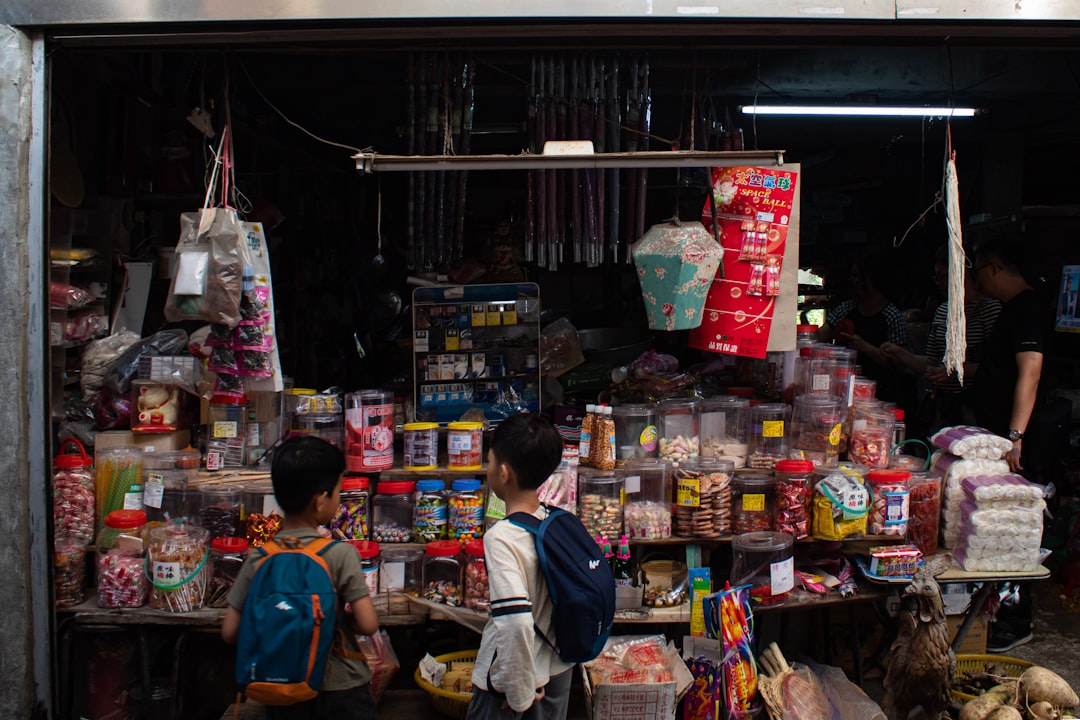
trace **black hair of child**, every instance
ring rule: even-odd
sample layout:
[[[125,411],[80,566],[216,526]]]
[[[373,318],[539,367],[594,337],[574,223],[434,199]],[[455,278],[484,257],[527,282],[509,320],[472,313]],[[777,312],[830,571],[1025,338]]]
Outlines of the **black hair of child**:
[[[302,513],[313,498],[324,493],[332,494],[346,468],[344,456],[340,450],[333,445],[314,436],[289,438],[275,451],[271,469],[271,478],[276,502],[286,514]]]
[[[561,463],[563,446],[561,437],[550,420],[536,413],[519,413],[504,419],[492,433],[491,449],[497,462],[506,463],[514,472],[519,488],[536,490]]]

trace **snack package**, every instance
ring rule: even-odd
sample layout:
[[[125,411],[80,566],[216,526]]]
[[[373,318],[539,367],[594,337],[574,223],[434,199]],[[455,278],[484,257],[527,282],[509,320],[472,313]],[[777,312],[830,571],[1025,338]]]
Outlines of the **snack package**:
[[[373,699],[377,704],[399,668],[400,664],[391,644],[389,636],[385,629],[380,629],[376,634],[369,636],[357,636],[357,642],[366,662],[372,673],[370,687]]]
[[[922,563],[922,552],[913,545],[890,545],[870,548],[870,572],[875,575],[885,577],[911,577]]]
[[[972,426],[956,426],[943,428],[929,438],[933,445],[950,453],[965,459],[982,459],[997,460],[1002,458],[1012,449],[1012,443],[1006,438],[996,435],[985,429]]]
[[[822,479],[815,488],[813,504],[813,536],[819,540],[838,541],[849,537],[866,534],[867,517],[871,504],[871,494],[861,475],[847,468],[840,468],[833,473]]]
[[[699,657],[685,661],[694,681],[682,703],[682,720],[722,720],[721,707],[723,703],[724,683],[723,666],[709,658]]]
[[[754,635],[750,593],[750,585],[728,588],[712,596],[711,609],[707,614],[713,627],[714,635],[721,640],[725,661],[723,665],[724,677],[723,711],[725,717],[735,720],[750,718],[755,711],[758,686],[758,675],[754,652]]]

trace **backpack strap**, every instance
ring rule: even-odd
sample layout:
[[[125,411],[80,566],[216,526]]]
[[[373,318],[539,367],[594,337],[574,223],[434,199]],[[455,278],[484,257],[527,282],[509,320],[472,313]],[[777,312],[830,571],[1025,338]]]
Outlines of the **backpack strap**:
[[[543,556],[543,549],[541,541],[540,531],[543,521],[530,513],[520,511],[512,514],[506,518],[511,523],[526,530],[534,536],[540,566],[547,582],[547,577],[545,568],[546,560]],[[553,651],[557,652],[556,646],[540,629],[534,621],[534,631]],[[564,512],[559,509],[543,504],[548,513],[548,518],[552,517],[558,512]],[[549,595],[551,590],[549,586]]]

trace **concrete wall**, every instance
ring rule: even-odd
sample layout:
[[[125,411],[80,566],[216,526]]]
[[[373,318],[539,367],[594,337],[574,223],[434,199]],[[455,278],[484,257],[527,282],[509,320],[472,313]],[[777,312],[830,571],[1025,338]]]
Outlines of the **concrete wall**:
[[[34,42],[25,34],[8,26],[0,26],[0,436],[4,445],[0,457],[0,595],[0,711],[0,716],[15,718],[48,716],[50,651],[49,632],[51,610],[47,584],[45,494],[47,479],[47,421],[44,412],[44,288],[44,252],[41,228],[41,151],[31,140],[40,137],[43,93],[34,91]]]

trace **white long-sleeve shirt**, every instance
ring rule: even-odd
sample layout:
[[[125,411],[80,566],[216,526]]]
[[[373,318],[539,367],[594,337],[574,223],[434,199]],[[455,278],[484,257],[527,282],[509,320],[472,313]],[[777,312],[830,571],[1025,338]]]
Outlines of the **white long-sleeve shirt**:
[[[549,638],[553,640],[551,598],[537,556],[534,536],[528,531],[502,519],[484,535],[485,557],[489,583],[491,617],[484,629],[472,678],[473,685],[482,689],[505,694],[508,704],[513,711],[522,712],[532,706],[536,689],[546,686],[550,678],[570,669],[572,665],[561,660],[552,648],[535,633],[534,624]],[[541,505],[534,514],[539,519],[546,518],[547,510]],[[488,684],[490,670],[491,688]]]

